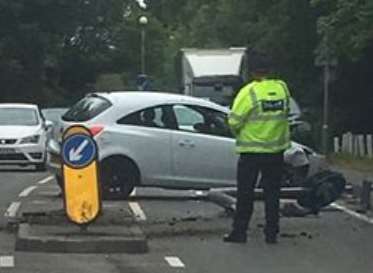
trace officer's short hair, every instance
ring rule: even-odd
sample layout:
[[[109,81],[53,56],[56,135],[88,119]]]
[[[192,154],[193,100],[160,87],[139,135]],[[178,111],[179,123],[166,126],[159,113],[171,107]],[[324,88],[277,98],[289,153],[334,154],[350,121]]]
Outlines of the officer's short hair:
[[[255,72],[268,73],[272,71],[274,67],[273,61],[271,57],[268,54],[254,50],[250,50],[247,55],[248,59],[248,68],[249,72]]]

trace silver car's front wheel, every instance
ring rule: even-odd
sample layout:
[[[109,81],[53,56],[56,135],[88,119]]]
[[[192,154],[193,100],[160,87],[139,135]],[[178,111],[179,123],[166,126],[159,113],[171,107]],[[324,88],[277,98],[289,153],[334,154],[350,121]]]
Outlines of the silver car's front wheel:
[[[103,160],[101,164],[101,179],[102,195],[104,199],[126,199],[131,194],[135,187],[138,183],[140,177],[139,172],[135,164],[130,160],[120,156],[114,156]]]

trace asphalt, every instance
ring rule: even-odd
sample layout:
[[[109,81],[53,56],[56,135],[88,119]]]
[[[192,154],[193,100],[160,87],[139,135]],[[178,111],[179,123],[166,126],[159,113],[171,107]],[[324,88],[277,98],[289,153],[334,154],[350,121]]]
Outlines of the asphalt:
[[[0,230],[0,272],[52,272],[56,273],[77,272],[139,273],[198,272],[231,273],[240,272],[291,273],[308,272],[317,273],[372,272],[373,264],[373,225],[334,209],[325,210],[318,216],[309,216],[302,218],[282,218],[279,244],[274,246],[266,245],[263,240],[263,206],[261,202],[256,202],[256,211],[252,221],[247,244],[240,245],[223,243],[221,239],[224,233],[230,229],[231,217],[220,207],[205,201],[191,200],[184,198],[166,198],[174,196],[174,192],[162,191],[163,199],[145,198],[136,198],[129,207],[132,208],[134,214],[138,214],[137,223],[148,239],[149,252],[142,254],[58,254],[15,251],[15,235],[4,229]],[[3,212],[11,202],[22,201],[21,210],[32,210],[27,198],[19,198],[19,193],[49,175],[45,173],[4,172],[0,174],[0,205]],[[46,199],[43,197],[32,199],[34,212],[46,207],[53,207],[52,197]],[[159,195],[160,191],[151,189],[138,189],[137,196],[147,196]],[[4,256],[14,257],[14,267],[4,268],[1,261]],[[106,207],[118,206],[118,203],[106,203]],[[121,201],[119,205],[128,206],[127,202]],[[47,196],[52,191],[41,190]],[[39,186],[31,195],[38,193]],[[2,212],[0,218],[4,221]],[[53,184],[52,180],[47,184]]]
[[[190,272],[308,272],[312,273],[323,272],[372,272],[373,264],[372,258],[373,248],[373,226],[338,211],[329,209],[318,216],[310,216],[303,218],[282,218],[281,223],[282,228],[278,245],[269,246],[264,243],[262,231],[263,225],[263,204],[258,202],[249,233],[249,240],[247,244],[241,245],[223,243],[221,239],[225,231],[224,225],[228,231],[230,224],[230,219],[223,221],[203,221],[204,229],[214,231],[209,233],[199,232],[190,235],[190,231],[183,235],[155,237],[149,242],[150,250],[153,246],[163,249],[170,249],[180,257]],[[148,204],[143,202],[142,205],[146,215],[156,215],[160,209],[154,202]],[[202,212],[196,206],[204,204],[196,204],[186,207],[197,210],[196,215]],[[210,216],[217,212],[215,208],[202,207],[209,212]],[[167,210],[174,211],[177,205],[175,203],[167,205]],[[196,220],[194,228],[199,231],[201,222]],[[185,211],[185,207],[180,204],[180,211]],[[224,219],[223,214],[218,212],[220,219]],[[194,212],[186,211],[185,216],[190,214]],[[148,232],[152,232],[150,227]]]
[[[178,253],[189,272],[304,272],[316,273],[320,272],[371,272],[373,264],[371,258],[373,247],[372,230],[370,226],[357,224],[355,220],[347,219],[340,213],[330,216],[328,212],[328,219],[314,219],[302,220],[295,224],[283,221],[282,233],[277,246],[269,246],[264,243],[261,229],[256,225],[261,225],[260,217],[253,222],[253,228],[249,234],[249,241],[246,245],[226,244],[221,242],[222,233],[209,236],[182,236],[158,239],[154,239],[150,245],[154,244],[163,249],[172,249],[174,253]]]
[[[14,249],[15,240],[14,235],[7,228],[8,219],[4,216],[9,207],[13,202],[20,202],[19,194],[26,188],[30,186],[47,177],[49,174],[36,172],[32,170],[23,168],[5,168],[1,167],[0,170],[0,272],[3,272],[4,268],[1,266],[5,263],[1,260],[4,257],[13,257],[15,252]]]
[[[16,202],[18,200],[18,196],[21,191],[48,176],[48,174],[44,173],[36,172],[32,170],[23,168],[10,168],[12,169],[2,167],[0,170],[0,224],[0,228],[3,228],[6,223],[4,217],[2,217],[12,202]]]

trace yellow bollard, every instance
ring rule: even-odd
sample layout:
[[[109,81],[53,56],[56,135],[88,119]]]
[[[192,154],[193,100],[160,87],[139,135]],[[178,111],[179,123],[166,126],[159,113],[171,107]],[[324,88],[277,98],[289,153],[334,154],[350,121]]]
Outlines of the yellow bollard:
[[[67,129],[63,136],[63,142],[61,151],[63,162],[63,169],[64,191],[65,191],[64,198],[65,212],[70,221],[79,225],[86,225],[92,222],[99,216],[101,209],[101,204],[99,178],[98,153],[97,145],[90,131],[86,128],[82,126],[76,125]]]

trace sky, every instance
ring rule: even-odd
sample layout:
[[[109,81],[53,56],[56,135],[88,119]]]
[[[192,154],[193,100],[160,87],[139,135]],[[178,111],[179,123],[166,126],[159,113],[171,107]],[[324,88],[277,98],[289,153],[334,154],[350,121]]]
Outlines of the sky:
[[[144,0],[136,0],[137,3],[138,1],[139,6],[144,9],[148,8],[147,7],[147,6]]]

